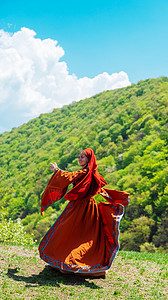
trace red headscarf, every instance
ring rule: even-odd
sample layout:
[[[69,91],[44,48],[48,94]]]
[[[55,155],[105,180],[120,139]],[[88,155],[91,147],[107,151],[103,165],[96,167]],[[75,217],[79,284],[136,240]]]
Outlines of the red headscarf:
[[[84,150],[84,151],[86,155],[89,160],[88,165],[88,172],[84,178],[73,188],[64,196],[64,198],[70,201],[79,199],[86,198],[93,196],[97,194],[101,191],[101,187],[105,186],[107,184],[103,177],[98,173],[97,168],[98,168],[97,165],[96,158],[93,150],[89,148],[88,148]]]

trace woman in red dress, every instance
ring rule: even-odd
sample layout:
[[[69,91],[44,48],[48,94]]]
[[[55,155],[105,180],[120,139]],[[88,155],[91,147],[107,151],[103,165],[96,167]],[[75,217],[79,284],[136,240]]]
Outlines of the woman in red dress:
[[[79,153],[79,164],[82,168],[81,170],[74,172],[63,171],[57,168],[56,164],[50,164],[50,168],[54,173],[49,182],[42,196],[41,213],[54,202],[63,197],[70,201],[61,215],[47,233],[42,240],[39,247],[40,257],[49,264],[64,273],[72,273],[81,275],[102,276],[110,267],[119,248],[118,238],[119,236],[119,223],[124,211],[124,207],[129,203],[129,194],[121,191],[111,190],[103,188],[107,183],[102,176],[98,173],[96,159],[93,150],[89,148]],[[101,202],[97,204],[92,196],[100,193],[109,203],[105,203]],[[74,186],[66,195],[67,186],[73,182]]]

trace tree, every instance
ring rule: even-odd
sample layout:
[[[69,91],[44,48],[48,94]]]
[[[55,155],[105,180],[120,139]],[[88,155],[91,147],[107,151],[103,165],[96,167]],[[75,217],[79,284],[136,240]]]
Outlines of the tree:
[[[146,242],[149,242],[150,232],[151,234],[151,229],[154,224],[154,222],[153,220],[148,218],[148,217],[143,216],[141,217],[133,220],[129,228],[123,233],[122,233],[120,238],[121,248],[124,250],[131,250],[140,251],[140,246]]]

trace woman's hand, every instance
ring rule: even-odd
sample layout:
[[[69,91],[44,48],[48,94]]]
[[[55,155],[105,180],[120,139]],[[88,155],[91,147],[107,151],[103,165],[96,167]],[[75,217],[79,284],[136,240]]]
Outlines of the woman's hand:
[[[51,170],[54,172],[56,172],[58,169],[57,163],[55,162],[53,163],[49,163],[50,167],[50,171]]]

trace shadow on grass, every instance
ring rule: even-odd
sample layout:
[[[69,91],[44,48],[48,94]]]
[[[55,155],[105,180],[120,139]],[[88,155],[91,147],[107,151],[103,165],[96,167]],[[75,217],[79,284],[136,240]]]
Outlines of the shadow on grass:
[[[40,273],[36,275],[26,276],[20,274],[16,274],[19,272],[19,268],[8,268],[7,276],[12,279],[16,281],[23,281],[27,283],[26,287],[45,286],[51,286],[60,287],[60,284],[69,285],[84,285],[92,289],[100,289],[101,287],[92,282],[87,281],[86,279],[90,278],[88,277],[81,276],[70,274],[61,274],[60,272],[53,268],[49,266],[45,266],[45,268]]]

